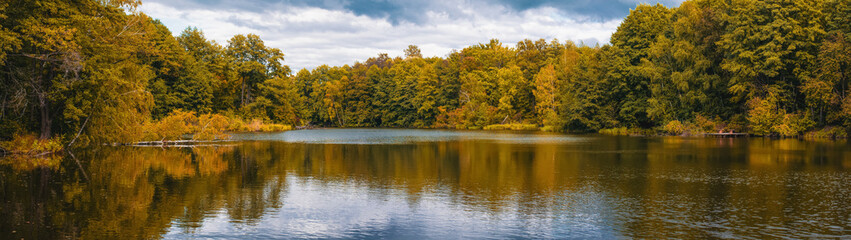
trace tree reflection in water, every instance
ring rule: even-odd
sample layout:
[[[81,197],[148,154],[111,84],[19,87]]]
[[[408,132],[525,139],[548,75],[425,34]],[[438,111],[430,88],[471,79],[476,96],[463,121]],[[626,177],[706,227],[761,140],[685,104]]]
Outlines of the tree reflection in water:
[[[296,237],[455,236],[453,231],[470,231],[466,236],[529,237],[725,237],[814,236],[831,237],[848,235],[851,195],[851,150],[846,142],[805,142],[800,140],[595,137],[588,141],[569,143],[510,143],[482,140],[465,140],[387,144],[326,144],[248,141],[230,147],[162,148],[108,147],[76,151],[80,166],[70,157],[28,161],[4,159],[1,169],[0,233],[14,239],[101,238],[133,239],[169,236],[258,236]],[[348,223],[336,218],[348,213],[322,212],[327,210],[352,211],[349,215],[363,215],[369,208],[384,209],[362,219],[354,217]],[[274,225],[273,218],[290,225],[272,231],[262,225]],[[230,229],[215,229],[212,224],[220,217]],[[384,224],[409,231],[392,233]],[[339,232],[327,222],[344,224]],[[341,209],[333,205],[364,209]]]

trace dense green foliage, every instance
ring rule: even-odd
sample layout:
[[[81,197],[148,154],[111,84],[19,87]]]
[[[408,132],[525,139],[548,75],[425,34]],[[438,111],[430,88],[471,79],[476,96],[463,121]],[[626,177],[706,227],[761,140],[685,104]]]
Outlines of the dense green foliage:
[[[691,127],[703,131],[729,130],[759,134],[793,136],[821,128],[844,129],[851,127],[851,11],[851,2],[843,0],[691,0],[674,9],[659,5],[639,5],[630,13],[612,36],[610,45],[588,46],[554,40],[523,40],[512,47],[496,40],[454,51],[443,57],[424,58],[417,46],[408,46],[403,57],[391,57],[385,54],[346,66],[321,66],[292,73],[284,63],[283,51],[265,46],[259,35],[236,35],[224,45],[206,39],[200,29],[188,28],[176,37],[158,21],[136,11],[137,1],[110,1],[14,0],[0,6],[0,82],[0,136],[7,138],[18,132],[39,132],[42,139],[60,135],[70,140],[79,133],[86,141],[111,141],[141,138],[144,126],[179,109],[203,114],[214,113],[286,124],[346,127],[423,127],[479,129],[488,126],[537,126],[569,132],[594,132],[604,129],[658,129],[679,135]]]

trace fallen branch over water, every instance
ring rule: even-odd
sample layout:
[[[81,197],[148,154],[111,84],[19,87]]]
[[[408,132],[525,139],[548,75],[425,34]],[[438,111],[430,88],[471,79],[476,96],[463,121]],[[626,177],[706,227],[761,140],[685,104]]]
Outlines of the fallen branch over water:
[[[207,143],[228,142],[234,142],[234,140],[162,140],[160,141],[142,141],[133,143],[133,145],[153,145],[174,144],[197,143]]]
[[[130,145],[128,146],[137,147],[159,147],[178,148],[185,148],[206,147],[232,147],[237,145],[235,144],[176,144],[174,145]]]
[[[124,144],[113,144],[113,145],[136,146],[157,146],[180,147],[208,146],[225,146],[217,143],[224,143],[235,142],[232,140],[175,140],[171,141],[167,140],[162,140],[160,141],[146,141],[136,142]]]

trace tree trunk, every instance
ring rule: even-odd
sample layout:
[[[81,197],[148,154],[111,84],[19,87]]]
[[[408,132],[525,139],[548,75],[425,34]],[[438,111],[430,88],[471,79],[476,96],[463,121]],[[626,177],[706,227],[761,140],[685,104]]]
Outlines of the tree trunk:
[[[49,105],[48,100],[44,99],[44,97],[40,96],[40,107],[39,105],[41,117],[40,126],[40,139],[46,139],[50,138],[52,134],[51,131],[52,120],[50,116]]]
[[[243,76],[241,83],[241,89],[240,108],[244,107],[245,97],[245,79]]]

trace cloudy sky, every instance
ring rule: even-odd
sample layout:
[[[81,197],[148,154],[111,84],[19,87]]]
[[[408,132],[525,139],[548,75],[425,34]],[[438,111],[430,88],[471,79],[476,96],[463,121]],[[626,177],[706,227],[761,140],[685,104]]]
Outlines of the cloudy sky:
[[[511,46],[523,39],[571,40],[588,44],[605,43],[624,17],[639,3],[660,3],[670,7],[677,7],[683,0],[245,0],[241,1],[219,0],[143,0],[141,10],[150,16],[161,20],[176,35],[189,26],[197,27],[205,32],[206,36],[224,45],[232,35],[252,33],[259,35],[268,46],[279,48],[286,54],[285,63],[297,71],[302,68],[311,69],[321,64],[340,65],[363,61],[380,53],[387,53],[391,56],[401,56],[404,49],[411,44],[418,45],[425,56],[444,56],[453,49],[459,49],[495,38]]]

